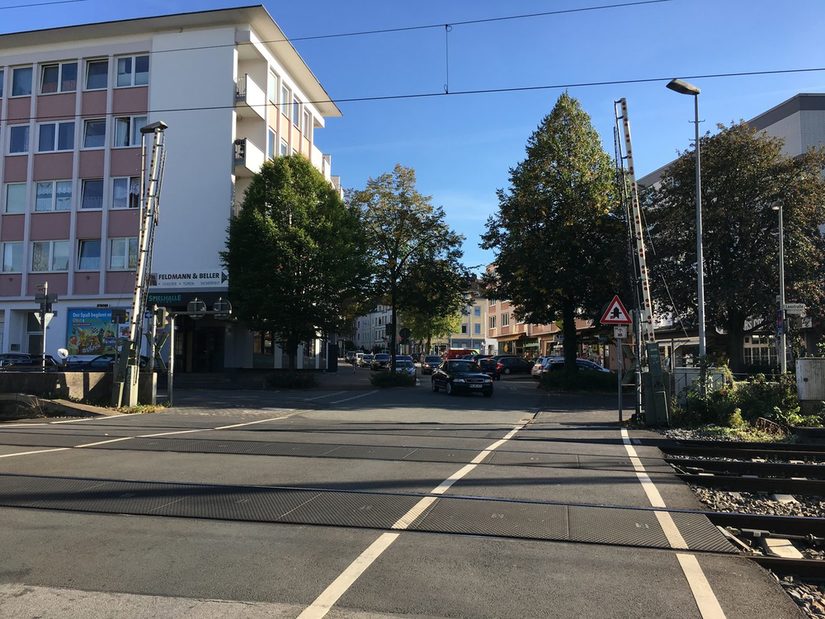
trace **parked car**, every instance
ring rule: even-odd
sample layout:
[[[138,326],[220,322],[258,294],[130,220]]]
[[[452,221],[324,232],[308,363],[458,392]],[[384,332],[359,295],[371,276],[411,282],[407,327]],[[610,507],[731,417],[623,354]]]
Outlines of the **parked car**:
[[[410,359],[400,359],[396,358],[396,365],[395,369],[396,373],[405,374],[411,376],[416,376],[416,368],[413,361]]]
[[[116,355],[112,353],[105,354],[96,356],[88,360],[71,362],[66,365],[66,371],[108,372],[113,371],[116,359]],[[146,368],[149,360],[148,357],[141,355],[139,364],[141,369]]]
[[[435,368],[437,368],[443,361],[441,356],[437,355],[428,355],[423,358],[421,365],[421,370],[422,374],[432,374]]]
[[[577,368],[581,370],[586,370],[606,373],[610,373],[610,370],[592,361],[585,359],[576,359]],[[551,357],[546,360],[542,370],[542,374],[555,371],[562,370],[564,367],[564,357]]]
[[[390,355],[386,353],[379,353],[373,356],[370,367],[371,367],[371,370],[376,371],[385,369],[389,366],[390,360]]]
[[[539,378],[541,374],[541,371],[545,361],[549,357],[543,356],[539,356],[534,362],[531,371],[531,376],[535,378]]]
[[[363,366],[363,361],[364,353],[355,353],[355,356],[353,360],[353,364],[359,367]]]
[[[479,350],[471,349],[448,349],[444,355],[444,359],[447,360],[457,358],[462,358],[468,355],[477,355]]]
[[[465,392],[469,393],[480,392],[486,397],[491,397],[493,393],[493,379],[487,374],[482,372],[478,364],[467,360],[448,360],[433,372],[431,379],[431,385],[434,393],[442,389],[449,395],[460,392]]]
[[[532,371],[533,364],[521,357],[515,356],[498,356],[494,357],[497,361],[497,362],[502,364],[502,374],[528,373]]]
[[[501,372],[503,369],[503,364],[501,364],[492,358],[480,358],[477,362],[481,371],[490,376],[494,380],[501,380]]]
[[[43,356],[37,354],[15,353],[5,353],[0,356],[0,370],[13,372],[30,371],[38,371],[42,370],[43,364]],[[46,355],[46,371],[61,371],[65,368],[62,363],[54,358],[50,355]]]

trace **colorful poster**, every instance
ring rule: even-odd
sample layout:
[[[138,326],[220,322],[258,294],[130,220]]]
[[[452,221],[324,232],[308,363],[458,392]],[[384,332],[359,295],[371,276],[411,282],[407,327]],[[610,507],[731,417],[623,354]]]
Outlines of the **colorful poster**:
[[[121,328],[121,336],[128,336],[128,324],[120,325],[112,323],[112,309],[91,309],[76,308],[67,310],[67,348],[70,355],[96,355],[107,354],[116,352],[117,329]]]

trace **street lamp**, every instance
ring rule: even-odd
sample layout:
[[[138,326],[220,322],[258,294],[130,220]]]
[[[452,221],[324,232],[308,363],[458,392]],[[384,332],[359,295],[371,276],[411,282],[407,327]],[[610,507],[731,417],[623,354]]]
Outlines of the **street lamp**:
[[[695,123],[696,191],[696,221],[697,285],[698,325],[699,351],[700,363],[704,364],[706,353],[704,292],[704,272],[702,230],[701,173],[698,96],[701,91],[694,85],[679,79],[673,79],[667,84],[667,88],[681,94],[694,96]]]
[[[772,206],[772,210],[778,211],[779,241],[779,267],[780,289],[779,302],[780,300],[780,318],[782,327],[779,336],[780,364],[781,374],[787,373],[787,325],[785,291],[784,260],[784,237],[783,208],[782,203]]]

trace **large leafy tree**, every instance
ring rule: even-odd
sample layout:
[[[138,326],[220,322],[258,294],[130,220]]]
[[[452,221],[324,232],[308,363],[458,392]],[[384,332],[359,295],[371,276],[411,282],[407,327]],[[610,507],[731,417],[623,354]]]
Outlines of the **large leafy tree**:
[[[576,318],[593,318],[627,279],[621,274],[625,259],[625,234],[615,195],[614,172],[610,158],[603,150],[600,139],[578,101],[566,94],[561,95],[550,114],[544,118],[527,143],[525,159],[510,170],[510,189],[498,191],[499,212],[488,220],[482,247],[496,251],[495,268],[487,283],[493,297],[512,300],[516,315],[527,322],[543,324],[561,320],[564,338],[565,369],[575,373],[577,350]]]
[[[366,277],[366,264],[360,247],[358,213],[344,204],[337,192],[305,157],[295,155],[266,162],[255,176],[246,192],[240,211],[230,222],[226,251],[221,254],[229,273],[229,294],[236,315],[254,329],[271,331],[280,339],[289,358],[289,367],[294,370],[298,345],[323,333],[333,332],[346,320],[347,306],[360,296]]]
[[[709,348],[714,347],[727,358],[734,372],[743,368],[743,341],[746,334],[773,324],[777,307],[776,297],[779,286],[777,207],[783,207],[787,298],[820,309],[825,299],[825,246],[819,226],[825,222],[825,182],[822,177],[825,153],[813,150],[794,158],[782,155],[783,143],[741,122],[730,126],[719,125],[719,134],[701,137],[701,157],[706,320]],[[678,317],[694,318],[697,298],[695,216],[695,151],[687,151],[669,166],[657,187],[648,192],[650,229],[655,249],[650,266],[657,279],[665,278],[673,296],[658,300]]]
[[[348,195],[348,203],[360,213],[365,239],[364,250],[370,261],[373,273],[373,297],[384,301],[391,307],[392,333],[389,339],[392,370],[395,368],[397,322],[398,310],[402,303],[410,306],[409,293],[416,280],[422,276],[422,259],[426,258],[439,264],[456,279],[462,277],[463,269],[459,261],[462,256],[461,244],[464,239],[446,224],[443,209],[432,205],[431,198],[416,191],[415,171],[397,164],[393,171],[368,180],[365,189],[352,191]]]

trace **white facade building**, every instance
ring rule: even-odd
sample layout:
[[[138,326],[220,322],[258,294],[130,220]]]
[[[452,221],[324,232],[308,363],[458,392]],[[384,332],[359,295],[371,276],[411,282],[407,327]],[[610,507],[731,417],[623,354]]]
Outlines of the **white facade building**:
[[[52,355],[62,346],[77,354],[111,353],[116,330],[110,319],[112,308],[129,308],[134,284],[138,202],[134,195],[140,168],[139,127],[162,119],[166,124],[167,155],[153,265],[154,278],[149,301],[178,311],[196,296],[211,304],[229,290],[220,260],[230,216],[240,205],[245,189],[267,156],[303,154],[339,189],[338,179],[331,176],[330,161],[315,145],[315,132],[324,126],[325,118],[341,116],[339,110],[262,5],[0,35],[0,141],[4,163],[0,168],[0,256],[0,321],[0,350],[40,353],[41,342],[34,298],[43,282],[59,297],[47,335],[46,351]],[[181,371],[219,371],[226,367],[250,367],[261,342],[239,322],[179,319],[177,366]],[[310,355],[299,354],[299,363],[318,364],[317,344]],[[281,357],[270,345],[271,367],[280,365]]]

